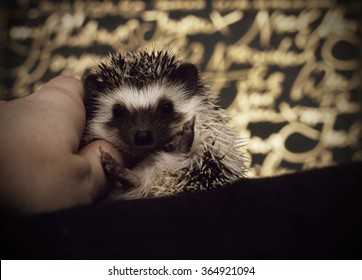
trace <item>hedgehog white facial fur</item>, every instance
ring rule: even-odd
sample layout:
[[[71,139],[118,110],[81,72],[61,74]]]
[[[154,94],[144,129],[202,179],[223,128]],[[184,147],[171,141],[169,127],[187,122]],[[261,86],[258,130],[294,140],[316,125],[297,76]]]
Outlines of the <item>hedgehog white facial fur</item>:
[[[119,166],[107,152],[101,151],[101,161],[105,171],[116,178],[121,184],[110,196],[115,199],[129,199],[170,195],[184,191],[192,191],[216,188],[245,176],[246,169],[244,156],[241,151],[242,141],[228,124],[228,119],[222,109],[216,105],[207,88],[204,84],[197,69],[193,64],[182,62],[172,53],[166,50],[137,51],[111,55],[109,60],[100,64],[84,77],[85,101],[87,120],[84,138],[87,142],[96,139],[105,139],[126,154],[127,167]]]

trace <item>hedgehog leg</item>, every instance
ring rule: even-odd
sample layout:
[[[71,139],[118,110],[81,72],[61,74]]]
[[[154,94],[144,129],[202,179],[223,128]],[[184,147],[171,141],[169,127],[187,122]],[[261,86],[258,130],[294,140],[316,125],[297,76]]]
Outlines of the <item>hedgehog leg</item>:
[[[190,150],[193,143],[194,137],[194,131],[195,119],[195,115],[191,120],[186,122],[183,126],[182,136],[181,137],[179,141],[178,150],[181,153],[188,153]]]
[[[189,121],[185,122],[183,126],[183,130],[176,134],[163,146],[163,150],[166,152],[170,152],[187,153],[190,151],[194,138],[194,132],[195,116]]]
[[[100,157],[102,166],[106,173],[110,175],[116,179],[120,184],[121,182],[122,187],[126,189],[133,188],[137,188],[140,184],[139,179],[136,175],[132,173],[132,171],[118,164],[118,162],[107,152],[105,152],[100,146],[100,151],[101,155]]]
[[[163,146],[163,150],[166,152],[173,152],[177,150],[179,145],[180,140],[182,136],[182,132],[180,132],[176,134]]]

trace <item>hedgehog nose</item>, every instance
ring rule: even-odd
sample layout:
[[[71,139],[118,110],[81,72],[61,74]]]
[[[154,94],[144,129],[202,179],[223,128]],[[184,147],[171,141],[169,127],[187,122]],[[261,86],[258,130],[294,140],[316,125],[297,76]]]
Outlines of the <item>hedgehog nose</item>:
[[[151,132],[152,131],[137,131],[135,134],[134,139],[134,143],[139,146],[144,146],[151,145],[153,142],[153,136]]]

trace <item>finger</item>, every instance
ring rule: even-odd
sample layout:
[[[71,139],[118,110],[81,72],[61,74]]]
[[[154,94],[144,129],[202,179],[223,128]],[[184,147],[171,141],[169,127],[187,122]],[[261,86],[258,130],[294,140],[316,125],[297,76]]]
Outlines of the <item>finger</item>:
[[[81,81],[74,77],[61,75],[63,76],[58,76],[52,79],[45,84],[42,88],[37,91],[37,93],[44,93],[44,89],[54,89],[55,92],[61,92],[65,94],[71,94],[70,97],[77,99],[74,101],[81,103],[83,102],[84,94],[83,86]]]
[[[90,188],[90,193],[93,201],[110,191],[112,185],[109,180],[104,171],[100,159],[100,149],[109,153],[120,165],[124,166],[124,159],[122,153],[113,146],[113,145],[106,141],[102,140],[98,140],[91,143],[84,147],[79,151],[79,155],[83,157],[90,164],[91,168],[90,182],[88,183]]]
[[[80,80],[73,77],[65,76],[58,76],[47,83],[38,91],[29,97],[36,100],[39,108],[44,107],[44,112],[46,109],[50,127],[54,127],[54,129],[58,134],[62,143],[68,143],[69,141],[73,152],[77,151],[78,146],[84,129],[85,121],[85,110],[83,101],[84,93],[83,86]]]

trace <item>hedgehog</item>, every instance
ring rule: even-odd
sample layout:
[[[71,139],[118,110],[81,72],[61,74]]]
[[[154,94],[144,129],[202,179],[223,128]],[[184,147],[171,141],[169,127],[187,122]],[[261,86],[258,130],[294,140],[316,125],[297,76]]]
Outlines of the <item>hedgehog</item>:
[[[100,160],[106,174],[115,178],[118,183],[109,196],[113,200],[134,199],[165,196],[187,192],[215,189],[245,176],[247,169],[243,150],[243,141],[234,130],[224,109],[217,105],[217,99],[211,93],[203,78],[194,64],[179,59],[177,55],[169,50],[161,49],[138,49],[130,52],[117,52],[87,71],[83,78],[85,94],[86,124],[83,138],[86,144],[96,139],[103,139],[111,143],[125,155],[126,163],[123,167],[107,152],[100,148]]]

